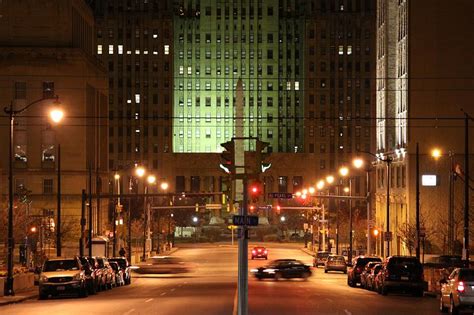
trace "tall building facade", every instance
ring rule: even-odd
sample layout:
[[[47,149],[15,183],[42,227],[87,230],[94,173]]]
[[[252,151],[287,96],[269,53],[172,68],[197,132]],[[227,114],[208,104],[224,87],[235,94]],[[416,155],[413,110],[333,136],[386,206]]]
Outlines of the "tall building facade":
[[[305,151],[316,155],[314,167],[324,174],[334,174],[342,165],[349,165],[354,157],[362,157],[369,161],[373,158],[362,152],[373,152],[373,119],[375,107],[374,87],[375,65],[375,1],[328,1],[309,1],[306,8],[305,57],[305,107],[305,128],[304,139]],[[365,191],[365,175],[366,174],[354,174],[356,192]]]
[[[14,138],[13,188],[15,195],[15,237],[18,242],[24,239],[24,231],[35,223],[39,233],[44,233],[45,221],[37,218],[50,217],[57,224],[57,207],[59,152],[61,156],[60,168],[62,223],[63,241],[72,241],[76,245],[80,232],[79,228],[81,212],[81,189],[88,189],[88,167],[92,168],[94,178],[91,189],[93,193],[99,192],[108,179],[107,150],[108,137],[107,132],[108,114],[106,73],[95,58],[93,13],[83,0],[50,0],[40,3],[32,1],[0,2],[0,98],[5,101],[4,106],[11,102],[14,110],[27,109],[15,117]],[[8,114],[0,116],[0,165],[2,176],[0,209],[8,210],[9,122]],[[48,118],[48,111],[57,94],[65,117],[58,125],[52,124]],[[98,211],[94,202],[93,230],[95,234],[100,234],[107,228],[107,211]],[[71,251],[62,251],[67,255],[77,253],[77,246]],[[0,219],[6,220],[7,216],[4,211]]]
[[[118,170],[136,163],[141,164],[149,169],[158,170],[160,157],[171,150],[172,128],[171,124],[173,97],[173,44],[172,9],[169,1],[135,1],[117,0],[111,1],[95,0],[91,5],[94,11],[97,23],[95,52],[108,70],[109,102],[109,117],[110,121],[109,132],[109,166],[111,170]]]
[[[450,2],[417,0],[377,0],[377,97],[376,148],[381,159],[376,163],[377,190],[376,195],[377,227],[392,234],[390,245],[381,240],[378,245],[378,253],[387,253],[388,244],[391,254],[407,254],[415,252],[413,232],[416,228],[416,146],[418,145],[420,191],[419,198],[420,226],[425,239],[425,252],[450,253],[461,253],[463,223],[463,214],[466,207],[462,180],[464,176],[466,147],[471,151],[470,164],[472,169],[473,140],[469,141],[466,146],[464,139],[464,117],[462,109],[472,116],[472,101],[474,90],[472,75],[474,68],[470,54],[473,50],[474,41],[470,28],[474,3],[467,0],[459,0]],[[439,148],[443,154],[436,161],[430,154],[433,148]],[[387,187],[389,191],[389,206],[387,210]],[[381,161],[388,159],[391,163]]]
[[[304,57],[303,53],[304,15],[304,1],[217,1],[205,0],[183,1],[177,0],[174,4],[173,32],[174,36],[174,64],[173,151],[181,153],[214,152],[222,151],[220,144],[235,136],[237,123],[236,92],[237,80],[242,79],[244,93],[243,116],[244,137],[257,137],[270,143],[269,152],[303,152],[303,115]],[[247,150],[253,150],[252,143],[247,146]]]

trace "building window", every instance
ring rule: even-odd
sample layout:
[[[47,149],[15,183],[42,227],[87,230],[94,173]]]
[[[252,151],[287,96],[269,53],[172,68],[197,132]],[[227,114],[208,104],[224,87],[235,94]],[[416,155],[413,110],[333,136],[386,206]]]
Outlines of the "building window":
[[[53,98],[54,96],[54,82],[48,81],[44,82],[43,83],[43,98]]]
[[[344,49],[343,45],[339,45],[338,49],[338,53],[339,55],[343,55],[344,53]]]
[[[103,53],[103,47],[100,43],[98,46],[97,44],[97,54],[100,55]]]
[[[200,192],[200,177],[198,176],[191,176],[191,192]]]
[[[278,179],[278,192],[286,193],[287,191],[287,180],[288,180],[286,176],[279,176]]]
[[[114,52],[114,46],[113,45],[109,45],[108,48],[108,52],[109,54],[113,54]]]
[[[169,55],[169,45],[164,45],[164,53],[165,55]]]
[[[43,194],[52,194],[53,192],[53,179],[43,179]]]
[[[15,82],[15,99],[26,99],[26,82]]]

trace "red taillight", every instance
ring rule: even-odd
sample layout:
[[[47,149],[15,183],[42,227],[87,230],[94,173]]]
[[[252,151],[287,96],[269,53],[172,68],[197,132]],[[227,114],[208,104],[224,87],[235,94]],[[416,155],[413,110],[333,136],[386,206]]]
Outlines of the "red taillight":
[[[267,254],[267,250],[266,251],[265,249],[264,254]]]
[[[463,293],[465,291],[465,287],[463,282],[462,281],[458,283],[457,290],[459,293]]]
[[[258,252],[261,252],[261,249],[258,249]]]
[[[356,267],[356,271],[357,273],[361,273],[363,269],[361,268],[363,267],[358,266],[360,267]]]
[[[254,250],[252,250],[252,254],[255,254],[257,252]]]
[[[390,278],[390,274],[387,270],[385,273],[385,279],[389,279]]]

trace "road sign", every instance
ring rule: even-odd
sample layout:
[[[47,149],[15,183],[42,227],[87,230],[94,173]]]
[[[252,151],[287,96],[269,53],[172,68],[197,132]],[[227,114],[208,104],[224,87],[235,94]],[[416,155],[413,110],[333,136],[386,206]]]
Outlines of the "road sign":
[[[206,204],[205,207],[205,209],[210,210],[219,210],[223,207],[222,206],[221,204]]]
[[[237,225],[240,226],[244,225],[253,226],[257,226],[258,224],[258,216],[250,216],[238,215],[234,215],[233,218],[233,225]]]
[[[392,241],[392,232],[386,232],[385,235],[385,241]]]
[[[268,198],[286,199],[291,199],[293,198],[293,194],[291,193],[268,193]]]

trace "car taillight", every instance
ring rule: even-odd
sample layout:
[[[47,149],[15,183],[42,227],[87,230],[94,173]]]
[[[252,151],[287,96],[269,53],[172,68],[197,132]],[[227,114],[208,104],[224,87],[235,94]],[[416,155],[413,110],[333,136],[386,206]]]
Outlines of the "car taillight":
[[[463,293],[465,291],[465,287],[463,282],[462,281],[458,283],[457,290],[459,293]]]
[[[385,279],[389,279],[390,278],[390,274],[387,270],[385,273]]]
[[[252,250],[252,254],[255,254],[257,252],[254,250]]]
[[[267,254],[267,250],[266,251],[265,249],[264,254]]]
[[[261,252],[261,249],[258,249],[258,252]]]
[[[362,271],[362,267],[358,266],[360,267],[356,267],[356,271],[357,273],[361,273]]]

